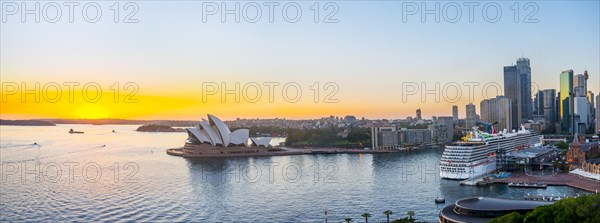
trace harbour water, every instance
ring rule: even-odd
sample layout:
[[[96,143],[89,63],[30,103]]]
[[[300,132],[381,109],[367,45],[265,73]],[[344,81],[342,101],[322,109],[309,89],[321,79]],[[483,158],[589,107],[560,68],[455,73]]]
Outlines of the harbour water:
[[[389,209],[395,213],[390,218],[406,217],[406,211],[414,211],[419,220],[436,221],[439,209],[461,198],[471,196],[485,196],[522,199],[526,194],[558,195],[587,194],[583,191],[567,187],[549,187],[545,189],[510,188],[505,185],[490,185],[482,187],[460,186],[458,181],[440,179],[437,168],[443,148],[390,154],[346,154],[187,159],[166,155],[165,149],[181,146],[187,137],[186,133],[146,133],[134,131],[139,126],[127,125],[60,125],[39,127],[0,126],[0,157],[2,178],[0,196],[0,222],[25,221],[170,221],[221,222],[237,221],[252,222],[324,222],[326,209],[329,222],[338,222],[346,218],[361,219],[361,213],[371,212],[373,222],[386,220],[383,211]],[[446,198],[446,204],[435,204],[434,199],[441,196]],[[86,132],[82,134],[67,134],[70,128]]]

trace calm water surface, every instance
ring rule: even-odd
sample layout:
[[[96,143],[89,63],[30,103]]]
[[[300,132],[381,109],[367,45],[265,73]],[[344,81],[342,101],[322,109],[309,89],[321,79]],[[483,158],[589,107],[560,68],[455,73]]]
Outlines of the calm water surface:
[[[181,146],[186,138],[186,133],[143,133],[134,131],[139,126],[109,125],[60,125],[47,127],[0,126],[0,160],[2,164],[2,178],[0,194],[0,221],[173,221],[220,222],[238,221],[251,222],[323,222],[325,218],[323,212],[327,209],[329,222],[337,222],[349,217],[359,221],[361,213],[371,212],[373,221],[384,221],[383,211],[389,209],[395,213],[392,217],[404,217],[407,211],[415,211],[418,219],[436,222],[438,212],[444,206],[433,203],[435,197],[444,196],[448,204],[466,196],[486,196],[510,198],[521,198],[528,193],[537,194],[573,194],[586,192],[566,187],[550,187],[546,189],[517,189],[499,185],[480,187],[460,186],[458,182],[438,179],[437,165],[443,149],[404,153],[373,155],[367,154],[309,155],[270,157],[219,158],[187,159],[165,155],[165,149]],[[67,134],[70,128],[85,132],[85,134]]]

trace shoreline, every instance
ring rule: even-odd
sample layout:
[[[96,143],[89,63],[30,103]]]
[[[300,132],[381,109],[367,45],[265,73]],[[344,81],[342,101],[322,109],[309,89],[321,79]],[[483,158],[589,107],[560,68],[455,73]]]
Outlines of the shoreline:
[[[189,156],[184,156],[182,147],[176,148],[167,149],[166,152],[169,155],[182,157],[187,158],[217,157],[241,157],[264,156],[276,156],[299,155],[324,154],[359,154],[363,153],[368,154],[383,154],[401,152],[401,150],[373,150],[351,149],[329,148],[300,149],[294,148],[279,147],[280,151],[275,151],[264,153],[252,153],[246,154],[242,153],[238,154],[227,154],[229,153],[215,155]]]

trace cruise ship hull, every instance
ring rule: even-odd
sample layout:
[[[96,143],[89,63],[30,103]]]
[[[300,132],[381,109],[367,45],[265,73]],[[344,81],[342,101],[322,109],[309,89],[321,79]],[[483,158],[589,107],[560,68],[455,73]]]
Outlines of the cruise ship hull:
[[[440,176],[441,178],[458,180],[462,180],[472,178],[476,178],[496,170],[496,162],[494,161],[488,161],[488,162],[478,165],[471,167],[464,167],[462,172],[452,172],[440,170]]]

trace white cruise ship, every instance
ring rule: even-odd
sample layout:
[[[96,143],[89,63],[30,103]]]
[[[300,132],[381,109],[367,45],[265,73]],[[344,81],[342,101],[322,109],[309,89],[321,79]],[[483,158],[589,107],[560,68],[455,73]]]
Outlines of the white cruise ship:
[[[496,170],[496,153],[499,152],[507,153],[511,151],[523,149],[541,145],[541,137],[534,132],[521,127],[519,131],[508,132],[505,130],[502,132],[493,134],[480,131],[475,128],[472,133],[464,137],[462,141],[458,141],[446,146],[441,158],[440,167],[440,177],[450,179],[464,179],[475,178],[485,174]]]

